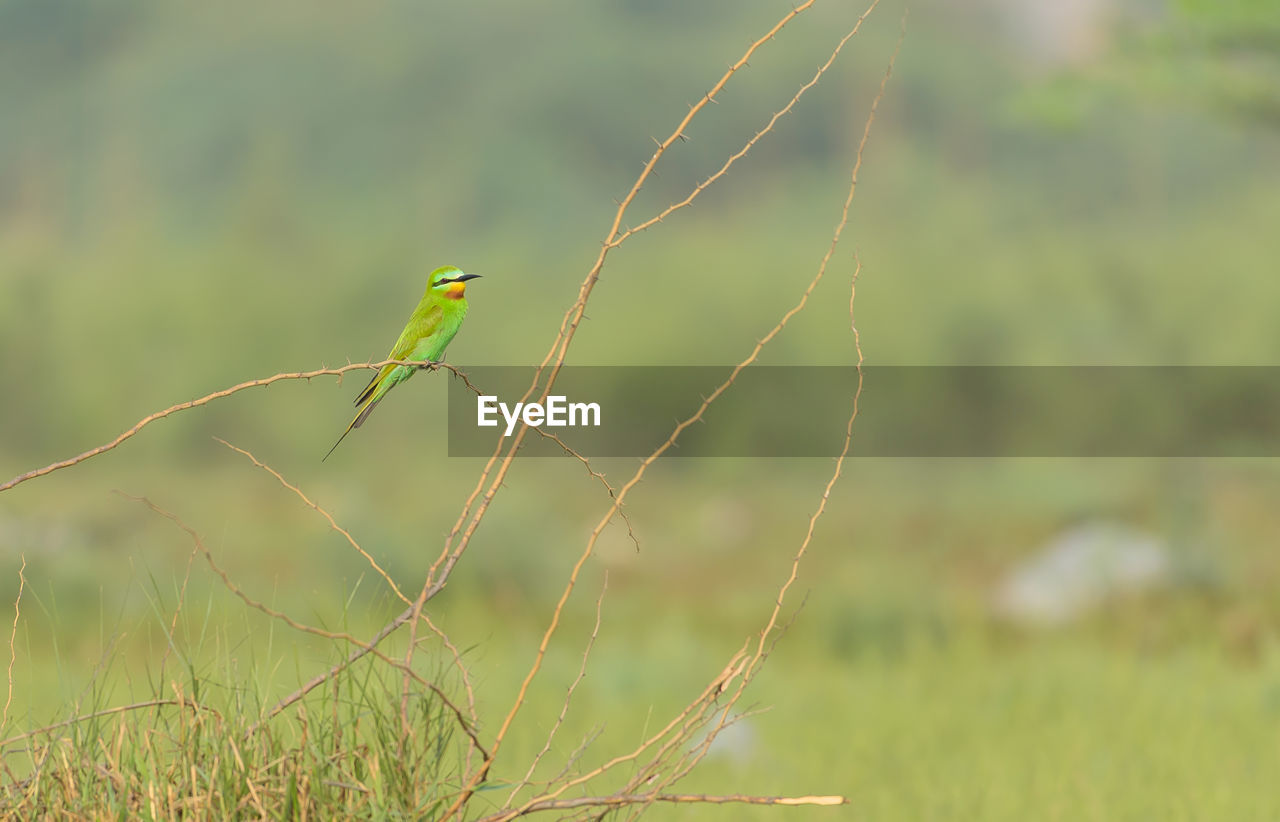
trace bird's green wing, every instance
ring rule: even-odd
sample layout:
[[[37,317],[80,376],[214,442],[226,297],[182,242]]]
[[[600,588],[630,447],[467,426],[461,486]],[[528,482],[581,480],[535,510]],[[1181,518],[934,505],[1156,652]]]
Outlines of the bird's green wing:
[[[423,310],[422,305],[414,312],[399,338],[385,359],[400,360],[409,359],[422,339],[430,334],[439,326],[443,312],[439,305],[432,305]],[[381,382],[400,366],[389,364],[380,369],[355,399],[354,404],[359,406],[372,396]]]

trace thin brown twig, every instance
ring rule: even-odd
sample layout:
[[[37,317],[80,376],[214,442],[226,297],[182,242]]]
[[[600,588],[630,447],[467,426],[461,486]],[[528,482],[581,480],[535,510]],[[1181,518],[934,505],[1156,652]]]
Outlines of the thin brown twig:
[[[455,716],[459,725],[470,740],[475,749],[479,751],[482,757],[488,755],[485,747],[478,737],[472,724],[468,722],[462,712],[446,693],[439,686],[411,670],[407,673],[412,675],[415,680],[429,689],[446,705]],[[394,665],[398,666],[399,662],[388,657],[375,650],[376,654],[385,661]]]
[[[606,478],[603,473],[595,471],[589,459],[563,441],[560,436],[539,427],[534,429],[539,435],[554,442],[569,456],[573,457],[587,469],[589,476],[597,480],[604,488],[611,498],[616,498],[616,492]],[[631,522],[625,511],[620,510],[619,514],[625,523],[628,530],[629,537],[639,551],[640,545]],[[483,391],[472,383],[466,374],[457,371],[457,374],[471,391],[478,396],[484,395]],[[499,439],[497,448],[501,451],[502,443]]]
[[[608,575],[606,570],[599,597],[596,603],[596,613],[595,622],[583,652],[580,668],[575,678],[568,687],[560,712],[548,734],[544,745],[532,760],[522,780],[511,791],[502,808],[509,808],[521,790],[530,785],[534,774],[543,757],[550,751],[556,736],[566,717],[576,689],[585,677],[588,661],[601,627],[603,600],[608,587]]]
[[[360,369],[378,369],[390,364],[424,367],[424,362],[391,359],[378,362],[351,363],[337,368],[327,368],[298,372],[283,372],[264,378],[247,381],[187,402],[179,403],[147,416],[111,441],[70,458],[19,475],[0,485],[1,493],[25,482],[80,463],[116,448],[152,423],[177,413],[199,407],[250,388],[265,386],[281,381],[302,379],[307,380],[321,376],[340,376],[350,371]],[[434,367],[442,367],[465,379],[465,375],[455,367],[445,363],[433,363]]]
[[[783,108],[775,112],[766,125],[762,128],[739,150],[727,158],[721,168],[701,182],[684,199],[670,204],[656,215],[626,230],[616,239],[615,244],[619,244],[632,235],[645,230],[662,221],[671,214],[689,205],[707,188],[725,175],[734,164],[751,150],[759,140],[772,131],[777,122],[794,108],[807,91],[816,85],[833,64],[846,44],[857,34],[865,20],[878,5],[879,0],[873,0],[851,29],[841,38],[827,59],[816,71],[812,78],[800,87]]]
[[[556,340],[539,370],[554,360],[554,367],[548,383],[548,390],[567,354],[568,347],[584,314],[587,302],[594,288],[609,252],[622,244],[621,227],[625,214],[661,159],[674,143],[684,137],[685,130],[699,113],[710,103],[736,73],[746,66],[756,51],[770,41],[796,17],[810,8],[816,0],[806,0],[787,13],[766,33],[750,45],[742,55],[698,102],[693,105],[668,137],[660,142],[625,197],[620,201],[608,233],[595,262],[583,282],[577,299],[566,313]]]
[[[592,731],[585,735],[580,743],[566,759],[559,773],[549,780],[538,783],[545,786],[550,786],[566,776],[573,768],[589,747],[604,732],[604,724],[595,727]]]
[[[462,660],[462,654],[447,634],[432,621],[429,616],[424,614],[422,618],[432,632],[438,636],[442,643],[451,654],[453,658],[455,666],[460,672],[468,702],[468,707],[473,723],[479,723],[474,690],[469,670]]]
[[[221,719],[221,714],[214,709],[185,698],[183,699],[155,699],[98,711],[49,725],[11,737],[0,742],[0,749],[10,745],[41,734],[50,732],[88,720],[152,707],[175,706],[189,708],[193,710],[209,713]]]
[[[746,711],[731,718],[720,728],[713,727],[703,734],[703,740],[695,745],[693,751],[681,749],[709,724],[718,712],[701,711],[691,717],[678,732],[660,748],[646,764],[636,770],[619,792],[624,793],[656,793],[679,781],[680,777],[695,766],[689,761],[695,751],[705,745],[709,746],[719,732],[731,725],[758,711]]]
[[[631,794],[545,800],[520,811],[519,816],[543,811],[571,809],[587,807],[618,807],[656,802],[687,804],[740,804],[786,806],[835,806],[848,804],[849,800],[843,796],[803,796],[797,797],[734,795],[676,794],[660,793],[650,794]],[[481,818],[478,822],[495,822],[512,818],[505,814],[494,814]]]
[[[707,725],[711,717],[708,713],[715,702],[745,670],[747,661],[744,653],[728,676],[724,677],[717,688],[711,694],[701,696],[689,706],[689,710],[678,732],[674,734],[661,745],[653,755],[649,762],[639,768],[622,792],[637,791],[649,788],[651,793],[655,793],[666,785],[656,783],[657,772],[681,746],[685,744]]]
[[[590,476],[598,481],[604,488],[612,500],[617,500],[617,493],[602,472],[596,472],[589,459],[564,442],[558,435],[539,428],[534,428],[538,434],[555,442],[570,456],[578,460],[587,470]],[[618,510],[618,515],[626,527],[630,541],[634,544],[638,553],[641,547],[639,539],[635,531],[631,520],[624,507],[620,506]]]
[[[239,453],[247,458],[255,465],[273,476],[282,486],[291,491],[306,505],[319,514],[329,523],[331,529],[342,535],[348,542],[384,580],[398,598],[407,605],[409,601],[392,578],[346,529],[337,523],[335,519],[329,512],[309,498],[299,487],[286,480],[278,471],[261,461],[249,451],[233,444],[215,435],[214,439],[230,449]]]
[[[793,557],[788,576],[781,586],[769,617],[759,636],[757,647],[733,693],[720,713],[720,719],[690,763],[693,767],[706,755],[710,742],[723,727],[729,714],[752,680],[768,650],[767,641],[777,627],[787,593],[798,578],[800,566],[812,541],[817,523],[824,513],[832,491],[840,477],[852,443],[854,424],[859,412],[864,376],[864,357],[854,315],[856,284],[863,268],[856,251],[853,255],[855,267],[850,279],[850,327],[853,334],[856,357],[857,381],[841,449],[832,473],[823,490],[816,508],[809,519],[805,534]],[[849,190],[830,245],[820,264],[817,277],[821,277],[825,272],[848,222],[848,212],[856,190],[858,175],[878,106],[884,95],[906,33],[907,16],[904,12],[899,37],[870,109],[858,147],[851,175]]]
[[[856,285],[862,270],[862,264],[855,251],[853,255],[855,267],[850,279],[850,327],[853,332],[858,379],[852,403],[852,411],[847,423],[843,444],[832,475],[825,487],[816,510],[810,518],[805,535],[793,560],[790,574],[780,590],[773,611],[761,636],[756,658],[763,654],[767,637],[777,625],[786,593],[797,578],[799,564],[812,540],[817,521],[823,514],[832,489],[839,478],[851,445],[854,423],[857,418],[864,377],[863,373],[864,357],[854,316]],[[857,151],[849,189],[842,212],[841,219],[834,232],[831,244],[820,265],[819,277],[825,272],[848,221],[848,213],[857,186],[858,174],[878,107],[884,95],[906,33],[907,15],[903,14],[901,32],[876,96],[873,101]],[[748,671],[756,664],[754,659]]]
[[[744,644],[733,656],[720,672],[689,705],[673,718],[662,728],[645,739],[629,753],[616,756],[593,769],[563,783],[555,789],[526,801],[524,805],[493,816],[494,820],[510,820],[522,815],[535,803],[556,799],[569,789],[588,782],[619,765],[637,760],[648,749],[671,733],[677,726],[686,725],[695,717],[706,710],[707,706],[716,699],[741,672],[748,646]]]
[[[7,728],[9,715],[13,694],[13,672],[16,661],[16,635],[20,617],[20,605],[26,582],[24,573],[26,565],[25,552],[21,556],[21,565],[18,573],[20,582],[14,605],[15,614],[12,625],[11,635],[9,643],[10,659],[7,671],[7,694],[3,712],[3,716],[0,720],[0,728]]]
[[[748,717],[765,712],[768,708],[747,710],[729,717],[722,723],[718,723],[707,730],[702,739],[690,748],[679,752],[679,756],[672,764],[670,755],[652,760],[647,770],[629,780],[622,792],[639,791],[648,786],[651,791],[664,789],[679,782],[695,768],[706,755],[714,741],[725,729],[742,721]],[[693,729],[684,739],[692,740],[695,733],[710,722],[714,717],[721,714],[717,712],[710,715],[697,729]]]

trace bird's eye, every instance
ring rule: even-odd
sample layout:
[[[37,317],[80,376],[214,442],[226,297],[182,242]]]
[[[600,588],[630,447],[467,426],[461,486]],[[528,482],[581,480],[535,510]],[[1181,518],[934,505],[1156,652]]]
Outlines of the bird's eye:
[[[449,284],[455,282],[455,280],[451,278],[442,278],[436,282],[437,286]]]

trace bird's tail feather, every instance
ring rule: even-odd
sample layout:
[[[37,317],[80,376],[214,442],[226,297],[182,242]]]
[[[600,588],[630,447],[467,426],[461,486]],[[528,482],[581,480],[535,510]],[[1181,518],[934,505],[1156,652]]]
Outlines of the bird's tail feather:
[[[381,400],[380,396],[378,399],[368,401],[355,417],[322,460],[325,461],[352,430],[361,426]]]
[[[362,425],[375,408],[381,401],[382,397],[370,400],[365,407],[361,410],[353,421],[352,426],[357,429]]]

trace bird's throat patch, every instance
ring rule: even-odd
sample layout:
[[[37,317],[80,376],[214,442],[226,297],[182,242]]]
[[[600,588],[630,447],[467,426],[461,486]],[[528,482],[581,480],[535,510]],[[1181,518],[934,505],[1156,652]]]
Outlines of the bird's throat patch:
[[[456,282],[450,284],[444,293],[448,298],[455,299],[459,299],[463,297],[465,292],[466,284],[465,282]]]

